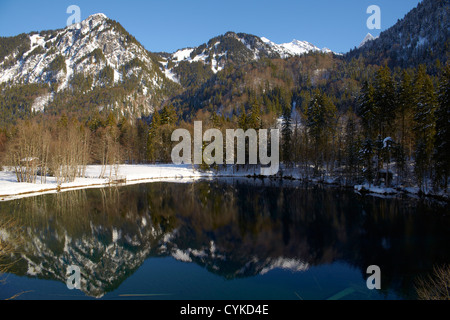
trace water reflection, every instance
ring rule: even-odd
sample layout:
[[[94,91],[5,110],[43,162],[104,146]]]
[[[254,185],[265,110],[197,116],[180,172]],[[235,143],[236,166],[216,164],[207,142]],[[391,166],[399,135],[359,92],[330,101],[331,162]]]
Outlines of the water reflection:
[[[303,185],[292,182],[276,182],[244,179],[227,181],[204,181],[193,183],[156,183],[135,185],[117,188],[79,190],[0,203],[0,219],[15,218],[21,229],[14,234],[20,239],[15,245],[15,250],[7,255],[8,261],[17,261],[9,272],[22,276],[29,276],[66,282],[66,271],[69,264],[82,267],[82,290],[89,296],[100,297],[116,289],[149,258],[169,256],[203,266],[210,272],[228,279],[251,277],[278,268],[299,272],[320,265],[343,262],[359,269],[365,278],[367,265],[378,264],[383,272],[382,287],[385,292],[394,291],[406,298],[414,297],[414,278],[419,274],[429,272],[434,266],[450,262],[450,220],[444,213],[448,207],[418,201],[362,197],[351,191]]]

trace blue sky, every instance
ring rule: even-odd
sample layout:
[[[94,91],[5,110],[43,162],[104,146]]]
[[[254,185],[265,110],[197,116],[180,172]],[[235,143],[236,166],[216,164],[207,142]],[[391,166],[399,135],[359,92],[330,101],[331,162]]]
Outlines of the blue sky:
[[[211,38],[229,31],[243,32],[265,37],[277,43],[289,42],[294,39],[308,41],[321,48],[327,47],[336,52],[346,52],[360,43],[368,32],[376,35],[393,25],[420,2],[419,0],[278,0],[231,0],[227,1],[205,0],[129,0],[125,1],[103,0],[43,0],[39,1],[17,0],[0,0],[0,36],[9,36],[36,31],[63,28],[69,15],[65,11],[70,4],[80,6],[82,20],[92,14],[100,12],[119,22],[149,50],[154,52],[161,51],[172,52],[181,48],[200,45]],[[365,12],[370,5],[378,5],[381,10],[381,30],[368,30],[366,23],[370,15]]]

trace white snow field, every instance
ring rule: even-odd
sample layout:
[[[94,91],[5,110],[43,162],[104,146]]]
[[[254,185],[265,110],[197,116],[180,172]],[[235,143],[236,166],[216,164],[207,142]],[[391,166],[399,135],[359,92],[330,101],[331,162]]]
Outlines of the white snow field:
[[[102,165],[89,165],[86,169],[85,177],[81,178],[76,178],[74,182],[58,184],[55,177],[46,177],[46,182],[41,184],[41,177],[37,177],[36,183],[19,183],[13,170],[5,167],[4,171],[0,171],[0,201],[6,201],[25,197],[29,197],[47,193],[53,193],[77,189],[106,187],[111,185],[111,181],[118,180],[127,181],[119,184],[123,185],[160,181],[175,182],[186,182],[202,178],[225,176],[243,177],[248,175],[259,174],[258,168],[235,171],[231,168],[218,172],[208,171],[201,171],[195,168],[192,165],[159,164],[155,165],[120,165],[116,176],[113,168],[107,167],[105,174],[105,178],[99,178],[102,170]]]

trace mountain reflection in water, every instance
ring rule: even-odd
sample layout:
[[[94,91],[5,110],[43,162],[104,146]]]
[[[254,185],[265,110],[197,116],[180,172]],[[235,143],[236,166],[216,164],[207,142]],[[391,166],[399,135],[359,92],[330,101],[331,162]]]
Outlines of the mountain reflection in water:
[[[78,190],[0,203],[0,220],[14,219],[18,225],[14,253],[8,255],[7,260],[14,263],[7,272],[18,276],[58,281],[66,284],[68,266],[75,265],[82,268],[81,289],[87,296],[100,298],[117,289],[149,259],[168,257],[198,265],[223,279],[244,279],[266,274],[273,270],[287,270],[292,274],[307,272],[313,268],[341,263],[358,270],[365,279],[367,266],[378,265],[382,272],[382,293],[404,298],[415,298],[414,279],[419,275],[429,273],[434,266],[450,263],[450,218],[443,213],[449,208],[441,204],[412,199],[365,197],[355,194],[352,190],[306,185],[296,182],[275,182],[268,180],[237,179],[229,180],[200,181],[193,183],[151,183],[112,188]]]

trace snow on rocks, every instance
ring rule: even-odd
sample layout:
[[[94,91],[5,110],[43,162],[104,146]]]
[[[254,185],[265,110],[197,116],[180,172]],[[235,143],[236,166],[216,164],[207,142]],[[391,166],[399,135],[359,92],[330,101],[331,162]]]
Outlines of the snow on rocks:
[[[354,188],[356,191],[361,192],[367,192],[381,194],[389,195],[390,194],[396,194],[399,192],[395,190],[395,189],[387,187],[377,186],[366,184],[362,185],[355,185]]]

